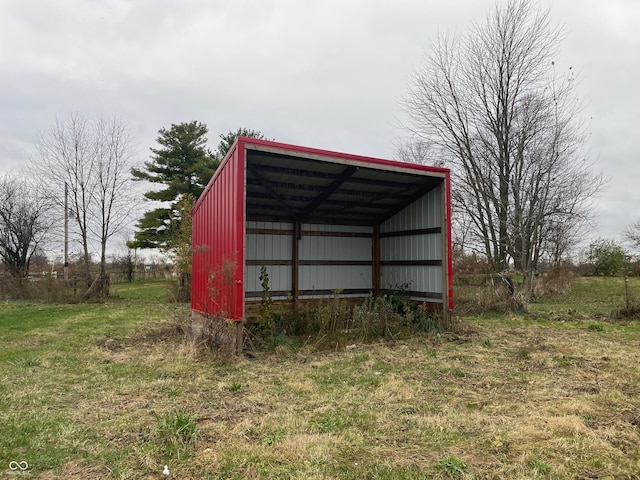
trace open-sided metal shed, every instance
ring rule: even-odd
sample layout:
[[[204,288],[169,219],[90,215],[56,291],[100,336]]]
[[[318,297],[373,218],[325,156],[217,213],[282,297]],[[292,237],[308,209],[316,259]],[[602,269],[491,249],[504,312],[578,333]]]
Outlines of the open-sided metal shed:
[[[270,294],[273,300],[292,303],[331,296],[337,289],[342,297],[364,297],[402,288],[413,300],[427,302],[446,316],[452,307],[449,169],[378,159],[243,137],[239,136],[193,208],[192,310],[195,327],[211,318],[233,321],[235,348],[241,348],[243,323],[251,317],[262,296],[260,273],[263,266],[268,273]]]

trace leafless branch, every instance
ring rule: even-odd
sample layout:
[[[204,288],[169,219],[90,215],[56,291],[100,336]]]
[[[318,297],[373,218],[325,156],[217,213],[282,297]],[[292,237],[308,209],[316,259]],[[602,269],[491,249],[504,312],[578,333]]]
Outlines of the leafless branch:
[[[452,169],[452,199],[457,210],[463,212],[473,228],[475,241],[481,245],[494,271],[501,271],[512,263],[525,273],[535,271],[542,256],[557,257],[560,251],[565,252],[574,237],[571,233],[589,218],[589,206],[605,183],[601,175],[595,174],[583,148],[585,137],[580,102],[575,100],[576,79],[571,68],[566,76],[556,75],[554,61],[564,34],[562,29],[551,25],[548,10],[541,10],[533,0],[510,0],[495,7],[483,23],[475,23],[466,34],[459,37],[440,37],[434,42],[424,67],[416,73],[404,103],[409,120],[408,129],[412,135],[432,147],[432,156],[439,155]]]

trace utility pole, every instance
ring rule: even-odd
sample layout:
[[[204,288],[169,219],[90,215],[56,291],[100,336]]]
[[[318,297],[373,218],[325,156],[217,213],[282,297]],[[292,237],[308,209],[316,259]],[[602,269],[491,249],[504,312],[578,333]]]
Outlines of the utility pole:
[[[68,281],[68,269],[69,265],[68,258],[68,184],[65,182],[64,217],[64,278],[64,282]]]

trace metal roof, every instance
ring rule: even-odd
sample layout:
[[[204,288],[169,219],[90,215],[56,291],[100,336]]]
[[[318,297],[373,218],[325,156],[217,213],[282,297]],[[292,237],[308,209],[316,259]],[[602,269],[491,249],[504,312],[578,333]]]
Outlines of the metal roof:
[[[425,194],[439,184],[444,177],[444,169],[433,168],[354,156],[340,156],[331,152],[307,149],[297,151],[282,145],[274,147],[272,142],[261,141],[246,145],[246,219],[267,219],[322,223],[375,224],[386,220]]]

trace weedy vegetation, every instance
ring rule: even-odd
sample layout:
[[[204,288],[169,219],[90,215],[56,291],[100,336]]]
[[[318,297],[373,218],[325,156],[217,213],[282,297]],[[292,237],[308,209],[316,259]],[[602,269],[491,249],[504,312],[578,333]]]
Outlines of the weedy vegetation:
[[[65,479],[160,479],[165,464],[175,479],[317,479],[368,478],[374,479],[597,478],[635,479],[640,467],[640,318],[616,314],[626,306],[625,287],[636,297],[640,292],[639,279],[575,278],[567,295],[545,298],[516,311],[470,312],[456,316],[457,331],[411,326],[411,335],[369,336],[397,324],[378,321],[381,315],[395,315],[373,299],[348,317],[355,335],[346,342],[320,342],[318,338],[277,332],[249,357],[226,358],[207,349],[189,335],[188,306],[166,303],[166,283],[113,285],[115,297],[102,304],[34,304],[17,300],[0,303],[0,478],[17,478],[10,465],[27,461],[28,468],[20,478]],[[309,318],[340,335],[344,328],[339,312],[344,308],[338,299]],[[474,295],[467,284],[459,295]],[[374,319],[363,331],[360,321]]]

